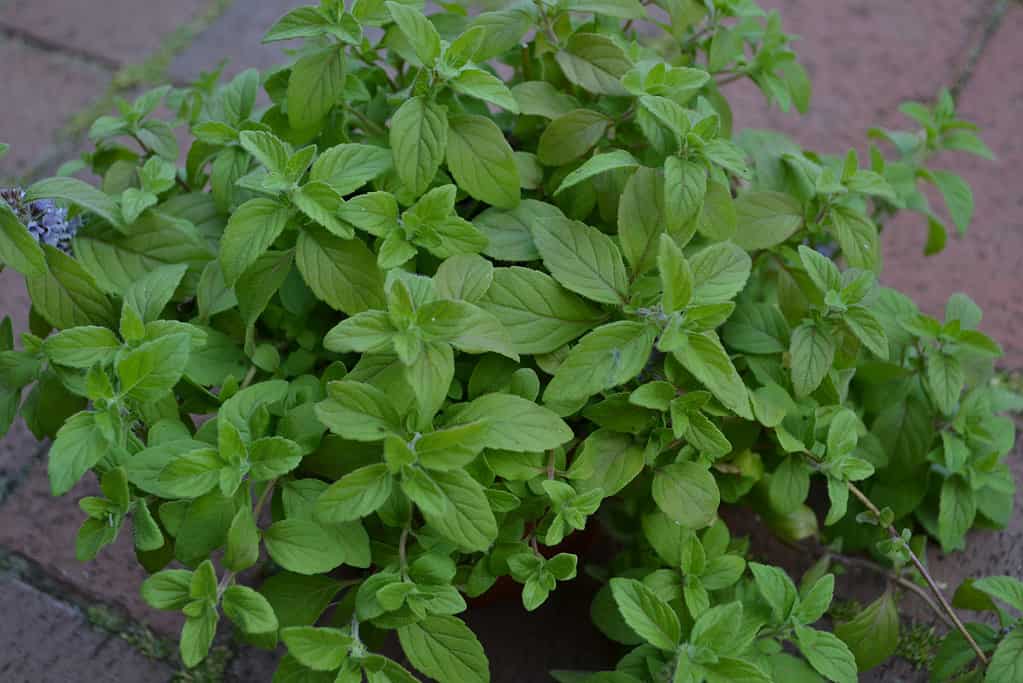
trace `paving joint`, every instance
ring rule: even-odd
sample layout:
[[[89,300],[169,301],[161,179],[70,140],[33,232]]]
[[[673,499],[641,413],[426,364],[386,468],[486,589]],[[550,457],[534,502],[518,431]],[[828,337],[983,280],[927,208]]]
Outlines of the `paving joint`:
[[[973,47],[967,54],[962,69],[955,82],[950,88],[950,92],[957,103],[961,94],[973,77],[976,67],[987,48],[998,31],[1011,5],[1023,5],[1023,0],[999,0],[992,9],[985,22],[979,39]]]
[[[92,628],[108,635],[97,647],[96,652],[109,645],[116,638],[123,640],[132,648],[150,660],[166,663],[176,670],[169,683],[219,683],[226,680],[227,669],[239,654],[235,638],[230,638],[225,642],[215,643],[207,660],[194,669],[184,669],[179,658],[177,640],[159,635],[134,619],[120,606],[96,600],[76,586],[54,576],[32,559],[0,545],[0,575],[5,574],[66,605],[82,615]]]
[[[60,55],[113,73],[123,67],[119,61],[91,51],[79,49],[10,25],[0,19],[0,34],[5,38],[18,41],[30,47],[49,53]]]

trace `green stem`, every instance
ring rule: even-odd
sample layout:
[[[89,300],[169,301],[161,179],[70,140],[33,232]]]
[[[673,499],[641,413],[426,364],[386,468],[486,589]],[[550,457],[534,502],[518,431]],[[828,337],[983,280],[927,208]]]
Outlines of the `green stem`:
[[[251,385],[257,373],[258,369],[255,365],[251,365],[249,369],[240,386],[240,389],[244,389]]]
[[[351,107],[345,103],[342,103],[342,106],[346,112],[352,114],[367,131],[380,136],[386,136],[389,131],[370,119],[358,109]]]
[[[924,579],[943,611],[955,627],[966,640],[977,655],[978,659],[986,666],[988,662],[986,655],[962,623],[955,611],[947,601],[943,593],[918,556],[907,545],[907,550],[914,566]],[[847,482],[848,489],[876,518],[880,519],[882,513],[865,494],[851,482]],[[893,539],[898,540],[902,537],[893,525],[889,524],[885,529]]]

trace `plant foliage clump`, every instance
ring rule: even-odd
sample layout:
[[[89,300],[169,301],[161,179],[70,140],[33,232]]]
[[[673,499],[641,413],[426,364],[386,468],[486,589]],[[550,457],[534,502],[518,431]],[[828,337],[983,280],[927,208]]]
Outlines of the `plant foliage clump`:
[[[964,583],[950,604],[925,566],[925,545],[962,551],[970,528],[1006,526],[1016,489],[1004,459],[1014,443],[1014,423],[998,414],[1019,403],[989,381],[999,346],[978,329],[982,313],[966,295],[953,296],[942,321],[922,314],[910,299],[876,282],[883,263],[878,233],[897,210],[915,211],[926,219],[929,251],[941,250],[948,230],[922,191],[935,185],[955,229],[965,232],[974,208],[970,189],[959,176],[928,166],[935,151],[991,155],[945,91],[932,106],[905,104],[917,131],[873,131],[868,157],[815,155],[772,131],[733,131],[726,84],[750,78],[777,107],[807,110],[811,87],[776,13],[765,14],[750,0],[535,0],[471,16],[458,2],[427,16],[420,0],[327,0],[282,16],[265,41],[303,40],[288,65],[266,72],[244,71],[222,86],[217,72],[184,89],[159,88],[97,120],[90,131],[96,150],[0,204],[0,261],[24,275],[33,304],[30,328],[15,351],[9,320],[0,334],[0,412],[5,428],[19,411],[37,437],[53,437],[48,473],[54,495],[66,494],[91,472],[101,486],[85,499],[76,553],[86,561],[127,532],[149,577],[140,589],[151,606],[185,614],[179,649],[187,667],[204,660],[223,617],[256,646],[288,648],[274,681],[399,682],[417,680],[402,664],[380,654],[381,637],[395,631],[410,667],[440,683],[480,683],[491,679],[485,650],[458,615],[499,582],[520,584],[523,608],[533,610],[585,568],[600,581],[591,616],[624,655],[612,672],[556,672],[557,680],[592,683],[853,680],[897,651],[901,597],[922,594],[951,626],[931,661],[934,680],[1021,681],[1023,585],[1006,576]],[[754,558],[721,518],[722,506],[756,512],[763,528],[817,561],[800,581]],[[850,563],[884,575],[889,588],[862,609],[827,616],[838,573]],[[598,526],[616,543],[613,558],[577,551]],[[962,623],[955,608],[995,611],[1004,628]],[[192,135],[183,150],[176,127]]]

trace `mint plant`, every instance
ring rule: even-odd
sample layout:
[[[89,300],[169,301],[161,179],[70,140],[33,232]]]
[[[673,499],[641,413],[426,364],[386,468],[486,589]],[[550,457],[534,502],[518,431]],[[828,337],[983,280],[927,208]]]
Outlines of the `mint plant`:
[[[917,131],[874,131],[868,157],[813,154],[775,131],[732,131],[727,84],[748,77],[780,108],[808,109],[811,85],[777,16],[748,0],[536,0],[474,15],[454,2],[427,16],[418,0],[325,0],[290,12],[269,29],[265,41],[303,40],[288,64],[268,72],[244,71],[222,86],[215,71],[187,88],[158,88],[94,122],[92,150],[51,178],[0,194],[0,261],[24,275],[32,301],[31,328],[16,351],[9,319],[0,330],[0,425],[20,414],[38,438],[53,438],[48,464],[53,494],[68,495],[84,477],[99,481],[99,494],[83,498],[77,555],[89,561],[123,533],[131,533],[139,562],[151,574],[140,590],[153,608],[182,612],[181,659],[190,668],[203,660],[225,618],[248,644],[288,650],[273,680],[397,683],[417,676],[380,652],[383,638],[394,632],[412,669],[442,683],[490,681],[487,654],[459,615],[499,582],[520,584],[523,607],[532,611],[583,571],[603,582],[590,610],[597,627],[623,650],[614,672],[554,672],[562,682],[852,681],[897,651],[902,600],[923,600],[949,627],[931,665],[933,680],[1020,681],[1022,587],[1010,576],[968,581],[949,602],[925,563],[927,544],[962,551],[971,528],[1003,528],[1011,518],[1015,485],[1004,459],[1014,444],[1013,396],[989,382],[1000,347],[978,329],[982,312],[965,294],[952,297],[942,321],[922,314],[910,299],[876,282],[883,263],[878,233],[897,210],[925,216],[931,252],[942,248],[947,230],[920,187],[935,184],[957,231],[965,232],[974,207],[964,180],[929,164],[942,149],[991,156],[946,91],[933,106],[905,104]],[[755,559],[718,514],[725,505],[763,521],[762,529],[816,562],[800,580]],[[866,567],[887,579],[884,593],[860,611],[829,613],[837,574],[846,566]],[[614,558],[571,552],[572,537],[584,530],[614,539]],[[961,609],[995,612],[1003,628],[961,620]]]

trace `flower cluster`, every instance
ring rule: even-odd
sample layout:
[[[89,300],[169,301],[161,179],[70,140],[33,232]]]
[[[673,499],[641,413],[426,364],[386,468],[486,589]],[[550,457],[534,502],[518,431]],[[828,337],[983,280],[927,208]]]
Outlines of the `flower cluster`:
[[[0,190],[0,197],[15,213],[31,235],[41,244],[47,244],[69,254],[71,253],[71,241],[82,224],[81,217],[69,218],[67,209],[59,206],[52,200],[46,199],[27,202],[25,191],[19,188],[7,188]]]

